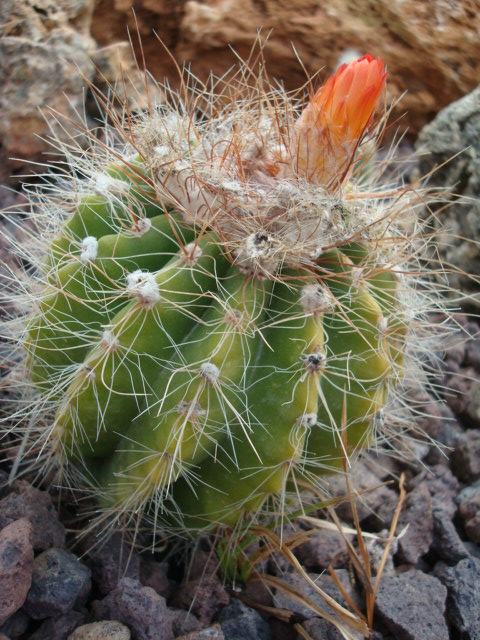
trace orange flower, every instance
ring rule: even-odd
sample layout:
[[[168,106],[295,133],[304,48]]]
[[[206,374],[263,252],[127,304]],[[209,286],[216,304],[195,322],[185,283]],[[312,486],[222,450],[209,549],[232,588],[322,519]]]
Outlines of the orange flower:
[[[324,186],[341,184],[347,175],[356,150],[372,120],[379,103],[385,85],[386,77],[384,62],[379,58],[375,59],[369,54],[350,63],[341,65],[337,71],[316,93],[295,124],[295,148],[293,152],[296,173],[310,182]]]

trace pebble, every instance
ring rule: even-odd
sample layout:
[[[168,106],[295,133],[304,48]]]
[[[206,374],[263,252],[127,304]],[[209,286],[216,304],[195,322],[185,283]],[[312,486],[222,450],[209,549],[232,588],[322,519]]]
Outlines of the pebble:
[[[177,640],[225,640],[223,633],[219,624],[214,625],[199,631],[194,631],[185,635],[178,637]],[[253,637],[251,640],[255,640]]]
[[[34,566],[33,535],[33,529],[31,524],[27,519],[22,518],[4,527],[0,532],[0,626],[23,605],[32,582],[32,574]]]
[[[389,526],[398,501],[398,496],[392,489],[386,486],[382,486],[374,490],[368,491],[357,497],[356,505],[360,522],[368,521],[368,528],[377,531]],[[380,478],[367,467],[363,462],[359,460],[352,469],[351,480],[352,487],[359,492],[381,484]],[[339,474],[328,478],[327,490],[335,497],[346,495],[345,479]],[[349,523],[353,521],[350,505],[346,502],[342,502],[336,509],[338,516]]]
[[[73,633],[68,636],[68,640],[131,640],[131,633],[128,627],[117,621],[112,620],[110,621],[101,621],[88,624],[77,627]]]
[[[462,560],[454,567],[449,567],[444,573],[443,580],[448,590],[447,610],[449,620],[456,634],[451,636],[465,640],[478,640],[480,636],[480,559],[469,558]]]
[[[382,577],[376,601],[376,614],[380,620],[392,634],[396,640],[449,640],[449,634],[445,619],[445,605],[447,590],[437,578],[417,570],[412,570],[401,574]]]
[[[468,429],[457,438],[455,450],[452,455],[452,469],[455,475],[464,483],[469,484],[480,477],[480,430]]]
[[[432,509],[432,500],[428,487],[424,484],[419,484],[416,488],[407,495],[402,513],[399,520],[397,531],[399,531],[408,524],[408,528],[405,534],[400,538],[398,546],[398,555],[401,562],[416,565],[421,556],[427,553],[433,541],[433,533],[434,525]]]
[[[30,636],[29,640],[67,640],[72,631],[84,623],[85,614],[75,611],[70,611],[69,613],[55,618],[51,618],[44,620],[38,629]]]
[[[218,618],[225,640],[272,640],[272,636],[270,628],[267,621],[263,619],[257,611],[247,606],[239,600],[234,599],[230,604],[222,610]]]
[[[456,515],[457,508],[455,501],[460,488],[460,483],[447,464],[435,464],[422,472],[410,481],[410,486],[414,488],[422,484],[427,486],[431,496],[432,504],[433,508],[439,507],[448,512],[452,518]]]
[[[310,571],[319,572],[331,566],[338,568],[343,566],[349,561],[349,556],[345,540],[338,530],[322,529],[314,531],[309,537],[307,541],[296,548],[295,553],[300,562]]]
[[[28,594],[25,604],[25,610],[33,619],[41,619],[58,616],[65,614],[75,607],[81,606],[85,601],[90,591],[91,585],[91,573],[89,568],[80,562],[74,554],[62,549],[48,549],[35,558],[32,580],[32,586]]]
[[[180,586],[174,594],[172,598],[172,605],[178,608],[192,611],[202,624],[206,625],[209,624],[222,608],[230,603],[230,598],[221,581],[217,575],[205,575],[205,576],[190,580]]]
[[[187,634],[193,631],[197,631],[201,629],[202,625],[193,613],[183,610],[170,607],[168,608],[172,623],[172,629],[175,637]]]
[[[115,589],[120,579],[126,577],[138,580],[140,573],[140,560],[139,556],[130,546],[125,540],[121,532],[116,532],[105,542],[99,545],[97,540],[92,536],[87,538],[85,544],[86,549],[85,556],[88,560],[92,571],[92,578],[102,595],[106,595]]]
[[[26,518],[33,524],[33,546],[36,551],[42,551],[54,547],[63,547],[65,543],[65,530],[58,518],[57,512],[48,493],[37,489],[26,482],[17,480],[12,484],[10,493],[0,500],[0,529],[20,518]]]
[[[30,617],[22,610],[24,609],[20,609],[12,615],[5,623],[0,630],[0,632],[12,639],[17,638],[25,633],[29,624]]]
[[[468,538],[474,542],[480,545],[480,480],[463,489],[457,496],[457,502],[459,505],[459,514],[464,524],[465,532]]]
[[[140,563],[139,578],[142,584],[152,588],[160,595],[167,599],[171,596],[172,588],[172,584],[167,575],[169,569],[168,562],[158,562],[153,560],[142,558]]]
[[[434,529],[434,536],[432,548],[437,554],[441,560],[448,564],[453,565],[466,558],[471,556],[461,539],[453,523],[450,515],[448,511],[437,506],[433,511]]]
[[[131,629],[136,640],[169,640],[173,639],[172,621],[167,608],[165,599],[149,587],[143,587],[139,581],[129,578],[122,578],[118,583],[115,589],[102,600],[93,602],[92,611],[95,618],[101,620],[109,619],[118,621],[126,625]]]
[[[321,618],[312,618],[303,622],[302,625],[309,635],[312,640],[344,640],[344,636],[336,628],[333,624]]]

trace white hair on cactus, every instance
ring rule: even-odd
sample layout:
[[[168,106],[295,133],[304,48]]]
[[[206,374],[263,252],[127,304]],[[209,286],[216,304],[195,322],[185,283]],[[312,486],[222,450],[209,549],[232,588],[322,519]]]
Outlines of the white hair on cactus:
[[[332,310],[335,306],[335,302],[328,289],[320,284],[309,284],[302,288],[300,295],[300,303],[306,314],[316,314]]]
[[[98,252],[98,242],[96,238],[92,236],[88,236],[82,240],[81,245],[82,251],[80,255],[80,259],[83,264],[85,264],[96,259]]]
[[[203,378],[208,382],[212,384],[216,382],[219,376],[220,372],[219,368],[211,362],[205,362],[200,365],[200,373]]]
[[[141,303],[147,306],[154,306],[161,298],[159,288],[157,283],[153,274],[141,270],[137,270],[127,275],[127,294],[131,297],[137,298]]]

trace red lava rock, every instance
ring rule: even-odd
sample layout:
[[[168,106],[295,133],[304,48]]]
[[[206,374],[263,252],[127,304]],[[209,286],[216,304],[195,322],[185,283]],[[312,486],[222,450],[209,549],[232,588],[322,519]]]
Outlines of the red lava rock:
[[[44,621],[38,629],[30,636],[29,640],[67,640],[72,632],[79,626],[83,624],[85,617],[83,613],[71,611],[68,614],[54,618],[50,618]]]
[[[101,601],[94,602],[92,608],[96,620],[117,620],[130,627],[136,640],[172,640],[174,636],[172,629],[172,620],[166,605],[166,600],[149,587],[143,587],[139,581],[128,578],[122,578],[115,589]]]
[[[35,550],[42,551],[52,547],[63,547],[65,543],[65,530],[58,518],[57,512],[48,493],[35,488],[25,481],[15,481],[12,485],[11,492],[0,501],[0,527],[3,527],[20,518],[26,518],[33,524],[33,545]]]
[[[203,624],[209,624],[220,609],[229,604],[230,598],[217,575],[211,575],[191,580],[180,586],[172,598],[172,605],[178,608],[192,611]]]
[[[140,565],[140,580],[143,585],[150,587],[156,591],[160,595],[167,599],[171,596],[172,586],[167,574],[169,566],[167,562],[158,562],[142,558]]]
[[[424,484],[420,484],[411,492],[407,495],[404,508],[399,520],[398,531],[408,524],[408,529],[405,534],[399,541],[398,556],[402,562],[415,565],[421,556],[427,553],[433,541],[433,532],[434,526],[431,496],[428,487]]]
[[[59,616],[67,613],[76,606],[83,605],[90,591],[91,585],[91,571],[79,561],[75,555],[62,549],[49,549],[38,556],[35,560],[31,587],[25,603],[25,610],[32,618],[37,619]]]
[[[32,575],[34,563],[34,556],[32,543],[33,537],[33,531],[31,523],[27,519],[23,518],[8,525],[0,531],[0,626],[23,605],[32,582]]]
[[[455,499],[459,491],[460,483],[446,464],[438,464],[430,467],[414,478],[410,485],[414,488],[424,483],[428,488],[432,499],[432,507],[439,508],[448,513],[453,518],[457,510]]]
[[[96,539],[92,537],[87,538],[85,545],[87,549],[86,553],[86,557],[90,562],[92,573],[92,578],[99,589],[102,595],[107,595],[116,587],[120,579],[124,578],[139,579],[140,569],[140,560],[139,556],[124,539],[120,531],[112,535],[105,543],[100,546],[96,543]]]
[[[202,626],[200,622],[193,613],[184,610],[169,608],[169,612],[172,620],[172,627],[175,637],[181,636],[192,632],[200,630]]]

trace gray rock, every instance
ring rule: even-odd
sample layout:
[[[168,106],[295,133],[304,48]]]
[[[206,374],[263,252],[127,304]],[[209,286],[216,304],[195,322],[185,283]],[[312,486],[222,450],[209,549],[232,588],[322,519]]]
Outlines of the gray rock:
[[[81,606],[85,601],[90,591],[91,585],[91,574],[90,569],[80,562],[74,554],[62,549],[49,549],[38,556],[35,560],[32,581],[32,586],[28,594],[25,604],[25,609],[30,616],[35,619],[41,619],[49,617],[60,616],[67,613],[75,607]]]
[[[415,565],[421,556],[428,552],[433,540],[433,525],[432,502],[430,493],[428,487],[424,484],[419,484],[413,491],[408,494],[405,502],[404,509],[400,517],[398,527],[399,532],[408,523],[408,529],[405,534],[399,541],[398,550],[399,559],[403,562],[410,564]]]
[[[480,477],[480,430],[475,430],[471,429],[466,431],[461,438],[458,439],[455,450],[452,456],[452,469],[455,474],[462,482],[471,483]]]
[[[356,504],[359,518],[362,523],[368,518],[369,528],[378,531],[389,526],[398,501],[398,496],[393,490],[386,486],[382,486],[374,490],[367,491],[358,497]],[[351,481],[353,486],[358,492],[370,489],[381,484],[381,479],[361,461],[354,465],[351,475]],[[328,482],[327,488],[333,497],[346,495],[345,480],[340,473],[324,479]],[[351,508],[347,501],[338,505],[336,511],[340,518],[351,523],[352,519]]]
[[[47,492],[38,490],[25,481],[14,481],[11,492],[0,501],[0,527],[4,527],[11,522],[20,518],[27,518],[33,525],[33,543],[35,551],[42,551],[52,547],[63,547],[65,542],[65,530],[58,518],[57,511],[53,505]]]
[[[238,600],[233,599],[231,604],[224,608],[220,614],[219,620],[225,640],[271,640],[272,637],[270,628],[267,621],[263,619],[259,613]]]
[[[32,582],[32,575],[34,564],[34,555],[32,543],[33,537],[33,531],[31,523],[25,519],[21,519],[8,525],[0,531],[0,626],[23,605]]]
[[[433,508],[440,508],[447,512],[452,518],[456,515],[457,507],[455,500],[460,488],[460,484],[457,478],[453,474],[450,468],[447,464],[434,464],[411,480],[410,484],[413,488],[423,484],[427,486],[431,496]]]
[[[30,636],[29,640],[67,640],[67,639],[74,629],[83,624],[84,620],[84,614],[76,611],[70,611],[68,614],[60,616],[56,618],[50,618],[44,621],[36,631]]]
[[[376,602],[376,615],[396,640],[449,640],[449,634],[445,619],[445,604],[447,593],[446,589],[437,578],[415,570],[398,575],[386,576],[381,580]]]
[[[295,552],[297,557],[300,561],[308,570],[320,572],[331,565],[337,568],[345,565],[348,561],[349,557],[346,543],[341,533],[337,530],[320,529],[311,534],[306,542],[296,547]]]
[[[471,556],[461,539],[454,525],[448,512],[438,507],[433,510],[434,528],[434,538],[432,548],[445,563],[453,565],[458,563],[461,560]]]
[[[447,609],[449,620],[457,635],[453,636],[465,640],[478,640],[480,636],[480,560],[471,558],[460,561],[455,567],[448,568],[444,574],[444,581],[448,590]]]
[[[283,576],[282,580],[288,585],[294,588],[297,593],[303,595],[316,605],[319,609],[331,611],[322,596],[298,573],[291,573]],[[278,608],[287,609],[297,614],[301,618],[308,619],[316,617],[317,614],[308,605],[302,605],[281,589],[276,589],[274,597],[274,606]],[[316,585],[331,597],[338,603],[345,607],[345,603],[342,594],[329,574],[309,574],[309,577],[314,581]],[[339,569],[336,573],[346,590],[355,602],[357,597],[352,585],[350,576],[347,570]]]
[[[131,640],[131,634],[129,628],[117,621],[101,621],[77,627],[73,633],[69,635],[67,640]]]
[[[98,546],[96,539],[92,537],[87,538],[85,543],[86,551],[85,556],[89,561],[92,572],[92,578],[102,595],[106,595],[112,591],[117,585],[120,579],[125,577],[138,580],[140,573],[140,560],[139,556],[125,540],[120,531],[116,532],[105,542]]]
[[[175,637],[187,634],[201,629],[202,625],[193,613],[183,610],[172,608],[169,607],[169,612],[172,623],[172,629]]]
[[[12,639],[17,638],[25,633],[29,624],[30,619],[28,615],[21,609],[20,609],[9,618],[1,628],[0,632]]]
[[[344,640],[344,636],[338,631],[334,625],[322,618],[312,618],[302,623],[303,628],[307,631],[312,640]]]
[[[128,626],[132,630],[135,640],[169,640],[173,639],[172,621],[167,608],[165,600],[152,589],[148,587],[143,587],[139,581],[129,578],[123,578],[118,583],[115,589],[101,601],[94,602],[92,608],[93,614],[97,620],[117,620]]]
[[[477,284],[460,273],[480,273],[480,86],[470,94],[451,104],[439,113],[434,120],[421,131],[416,145],[422,152],[420,159],[420,173],[425,174],[438,168],[429,178],[429,187],[439,186],[443,191],[448,185],[454,194],[451,207],[445,209],[444,198],[439,206],[442,210],[442,216],[432,216],[430,210],[425,212],[425,216],[444,230],[435,246],[448,264],[452,264],[460,268],[458,273],[449,275],[450,284],[455,289],[462,290],[476,299],[477,306],[480,302]]]
[[[459,505],[459,514],[464,524],[465,532],[469,539],[476,543],[480,543],[480,482],[477,482],[461,491],[457,497],[457,501]]]

